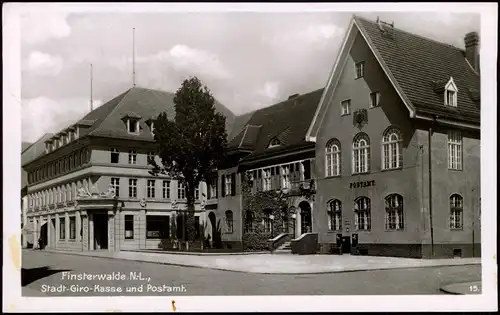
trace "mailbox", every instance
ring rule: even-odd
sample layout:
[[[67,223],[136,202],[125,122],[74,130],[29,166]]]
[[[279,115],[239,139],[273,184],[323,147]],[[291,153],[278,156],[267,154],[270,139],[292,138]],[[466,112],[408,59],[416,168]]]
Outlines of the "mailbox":
[[[358,245],[358,234],[352,234],[352,246],[355,247]]]

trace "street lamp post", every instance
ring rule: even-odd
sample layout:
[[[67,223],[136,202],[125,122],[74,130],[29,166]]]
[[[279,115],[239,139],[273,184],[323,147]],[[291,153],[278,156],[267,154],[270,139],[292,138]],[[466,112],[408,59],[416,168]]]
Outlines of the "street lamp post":
[[[271,237],[273,237],[274,227],[274,215],[271,214],[269,217],[269,218],[271,221]]]

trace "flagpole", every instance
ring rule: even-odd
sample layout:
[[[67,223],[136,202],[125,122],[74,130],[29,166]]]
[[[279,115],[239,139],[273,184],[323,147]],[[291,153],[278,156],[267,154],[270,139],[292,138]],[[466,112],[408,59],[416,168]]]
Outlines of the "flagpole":
[[[92,112],[93,108],[93,67],[91,63],[90,65],[90,109]]]
[[[137,86],[136,85],[135,80],[135,28],[133,28],[132,33],[132,51],[133,55],[132,57],[133,75],[133,87]]]

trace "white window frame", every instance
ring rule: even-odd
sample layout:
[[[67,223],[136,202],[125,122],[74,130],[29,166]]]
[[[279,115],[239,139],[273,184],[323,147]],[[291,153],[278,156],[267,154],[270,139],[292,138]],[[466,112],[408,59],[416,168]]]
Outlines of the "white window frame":
[[[130,149],[132,150],[129,150],[128,161],[129,164],[133,164],[133,165],[137,164],[137,152],[138,151]]]
[[[357,174],[368,173],[370,170],[370,139],[366,134],[362,133],[358,133],[354,138],[353,142],[352,155],[352,174]]]
[[[178,182],[177,193],[178,191],[178,199],[182,200],[185,199],[186,199],[185,187],[184,186],[182,183]]]
[[[281,144],[279,140],[275,138],[276,139],[271,140],[270,145],[269,143],[269,148],[277,147],[281,145]]]
[[[147,198],[154,199],[156,194],[155,188],[156,184],[156,180],[147,179]]]
[[[448,169],[453,170],[463,170],[463,139],[462,135],[460,131],[448,131]]]
[[[120,182],[120,178],[116,177],[112,177],[111,180],[110,184],[113,188],[115,190],[115,194],[118,198],[119,196]]]
[[[170,199],[171,197],[171,192],[170,188],[171,182],[170,180],[163,180],[163,188],[162,193],[163,199]]]
[[[110,153],[110,163],[115,164],[119,164],[120,158],[120,151],[116,148],[111,148]],[[115,153],[118,157],[118,158],[116,163],[112,162],[113,160],[113,156]]]
[[[358,79],[364,77],[364,73],[365,67],[364,69],[365,61],[361,61],[356,63],[355,64],[355,79]]]
[[[137,198],[137,187],[138,179],[134,179],[132,178],[130,179],[129,180],[129,198]]]
[[[290,173],[290,165],[284,165],[280,167],[282,184],[282,188],[287,189],[291,188]]]
[[[341,231],[342,227],[342,204],[340,200],[336,199],[329,201],[327,205],[328,221],[328,227],[329,231]]]
[[[378,92],[374,92],[370,93],[370,102],[369,107],[371,108],[378,107],[380,104],[380,92],[376,91]],[[375,105],[373,102],[373,96],[375,96]]]
[[[454,194],[450,196],[450,229],[453,230],[462,230],[463,228],[463,197],[458,194]]]
[[[402,196],[398,194],[391,194],[385,198],[385,229],[389,231],[392,230],[404,230],[404,200]]]
[[[211,183],[209,186],[210,191],[210,195],[211,199],[216,199],[217,197],[217,192],[216,185],[218,184]]]
[[[232,195],[232,189],[231,191],[232,185],[232,178],[231,174],[227,174],[225,177],[225,195],[228,196]]]
[[[365,231],[371,231],[371,200],[367,197],[360,197],[355,200],[354,204],[355,220],[355,229],[358,231],[364,230]]]
[[[340,173],[341,165],[341,149],[340,142],[336,139],[332,139],[327,142],[325,152],[326,150],[325,157],[325,163],[326,177],[340,176],[341,172]]]
[[[262,183],[263,181],[262,189],[263,191],[267,191],[271,190],[271,168],[267,168],[262,170]]]
[[[127,122],[127,130],[129,134],[139,134],[139,120],[132,119],[128,119]],[[131,131],[130,127],[133,125],[135,125],[135,131]]]
[[[445,85],[444,94],[444,103],[446,106],[457,107],[458,88],[457,87],[454,82],[453,78],[451,77],[447,84]]]
[[[351,113],[351,99],[349,99],[341,101],[341,116],[350,115]]]
[[[389,127],[384,133],[382,139],[382,150],[381,154],[382,158],[381,160],[382,164],[382,170],[386,170],[397,169],[401,168],[403,163],[402,148],[402,135],[399,129],[395,127]]]

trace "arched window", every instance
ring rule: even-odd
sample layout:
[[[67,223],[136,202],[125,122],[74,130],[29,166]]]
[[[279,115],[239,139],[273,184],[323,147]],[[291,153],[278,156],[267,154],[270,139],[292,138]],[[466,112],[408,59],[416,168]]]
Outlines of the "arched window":
[[[272,220],[271,216],[272,214],[272,210],[270,209],[266,209],[262,212],[264,212],[263,222],[264,228],[264,232],[269,233],[272,231]]]
[[[370,157],[370,141],[368,136],[363,133],[359,133],[354,137],[353,142],[352,168],[353,174],[360,173],[365,173],[369,171]]]
[[[272,140],[271,141],[268,147],[271,148],[276,147],[281,145],[280,141],[276,138],[275,138]]]
[[[382,169],[386,170],[391,169],[396,169],[402,167],[402,138],[401,133],[398,128],[393,127],[389,127],[384,133],[382,143]]]
[[[72,200],[72,189],[71,184],[67,184],[66,193],[67,191],[67,200],[70,201]]]
[[[356,230],[371,230],[371,203],[369,198],[365,197],[360,197],[355,200],[354,210],[355,212],[355,226]]]
[[[458,194],[453,194],[450,198],[450,228],[453,229],[462,229],[463,227],[463,197]]]
[[[385,200],[386,217],[385,218],[385,230],[404,230],[404,224],[403,201],[403,197],[397,194],[393,194],[386,197]]]
[[[226,225],[226,229],[227,233],[233,233],[234,231],[233,213],[231,210],[229,210],[225,212]]]
[[[326,175],[327,177],[340,175],[341,156],[340,152],[341,148],[340,142],[336,139],[332,139],[327,143],[326,148]]]
[[[342,212],[342,208],[340,200],[337,199],[330,201],[327,206],[328,208],[327,212],[328,214],[328,227],[330,231],[340,231],[341,229]]]
[[[246,212],[245,221],[245,232],[253,232],[254,230],[254,215],[252,211],[248,211]]]

